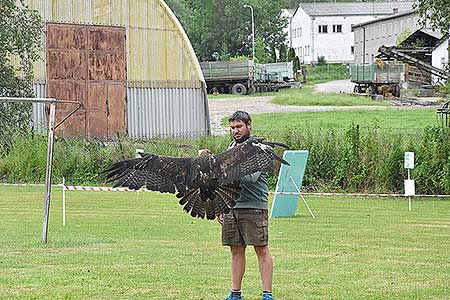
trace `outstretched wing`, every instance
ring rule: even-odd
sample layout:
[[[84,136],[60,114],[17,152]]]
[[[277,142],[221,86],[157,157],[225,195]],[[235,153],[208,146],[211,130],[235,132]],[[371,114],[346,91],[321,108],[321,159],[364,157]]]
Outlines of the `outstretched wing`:
[[[217,177],[219,184],[228,184],[239,180],[244,176],[258,172],[267,172],[272,170],[274,160],[278,160],[282,163],[289,165],[289,163],[278,156],[271,147],[274,146],[278,146],[288,148],[284,144],[265,142],[262,140],[255,140],[242,143],[225,152],[215,155],[215,162],[213,172]]]
[[[190,158],[180,158],[159,156],[152,154],[142,153],[142,158],[138,158],[114,162],[110,168],[106,170],[107,178],[107,182],[115,182],[114,187],[121,186],[136,190],[145,185],[149,189],[154,191],[174,193],[178,192],[185,193],[192,185],[192,168],[193,160]]]

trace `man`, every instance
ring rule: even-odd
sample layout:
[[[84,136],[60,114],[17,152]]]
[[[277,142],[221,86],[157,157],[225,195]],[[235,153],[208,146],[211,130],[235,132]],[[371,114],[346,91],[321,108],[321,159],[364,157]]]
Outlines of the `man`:
[[[240,198],[236,201],[236,205],[227,215],[219,215],[217,219],[222,226],[222,244],[225,246],[230,246],[231,254],[231,267],[232,283],[230,295],[224,300],[242,300],[241,286],[245,270],[245,264],[246,258],[245,253],[247,245],[253,245],[259,262],[259,268],[263,289],[262,300],[272,300],[272,285],[273,263],[271,254],[268,245],[268,193],[267,174],[259,172],[241,178],[241,193]],[[230,148],[246,141],[251,141],[253,138],[250,133],[252,126],[250,115],[243,111],[236,111],[228,120],[234,140],[229,147]]]

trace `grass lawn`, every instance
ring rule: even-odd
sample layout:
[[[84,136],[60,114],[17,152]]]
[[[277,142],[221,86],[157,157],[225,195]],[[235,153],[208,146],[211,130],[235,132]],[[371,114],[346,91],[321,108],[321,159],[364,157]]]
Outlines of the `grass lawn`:
[[[387,106],[391,103],[383,101],[374,101],[368,97],[347,94],[327,93],[319,93],[314,91],[314,85],[305,85],[300,89],[293,88],[280,90],[272,101],[272,103],[283,105],[308,106]]]
[[[320,83],[334,80],[338,80],[350,78],[349,70],[348,70],[346,65],[340,64],[327,64],[323,65],[317,65],[313,66],[309,65],[306,65],[307,73],[307,79],[308,83]]]
[[[48,245],[40,245],[42,220],[43,188],[0,187],[0,246],[0,299],[159,299],[164,300],[209,299],[223,299],[229,288],[229,250],[220,245],[220,227],[217,223],[193,219],[183,213],[173,196],[156,194],[73,192],[67,192],[67,226],[61,226],[61,190],[54,189],[51,209]],[[300,204],[297,217],[270,220],[271,249],[275,262],[274,289],[277,300],[304,299],[449,299],[450,291],[450,202],[442,200],[418,200],[413,202],[413,212],[407,212],[407,201],[398,199],[330,198],[308,197],[310,205],[318,217],[315,221],[310,218],[304,207]],[[243,288],[247,300],[259,300],[260,286],[256,257],[250,248]]]
[[[270,102],[281,105],[306,106],[387,106],[392,105],[386,101],[373,101],[368,97],[346,94],[324,93],[318,93],[314,91],[314,85],[309,84],[304,86],[300,89],[296,88],[282,89],[278,92],[257,93],[250,95],[236,95],[230,94],[208,95],[209,100],[233,98],[239,97],[240,98],[250,97],[271,96],[276,97]]]
[[[362,127],[372,127],[377,126],[383,129],[407,131],[412,132],[423,129],[424,127],[438,124],[435,109],[414,109],[400,110],[388,109],[386,110],[360,110],[316,112],[297,112],[270,114],[263,114],[253,115],[253,126],[256,132],[263,132],[282,131],[286,128],[302,130],[308,130],[315,131],[321,129],[347,129],[352,123],[360,125]]]

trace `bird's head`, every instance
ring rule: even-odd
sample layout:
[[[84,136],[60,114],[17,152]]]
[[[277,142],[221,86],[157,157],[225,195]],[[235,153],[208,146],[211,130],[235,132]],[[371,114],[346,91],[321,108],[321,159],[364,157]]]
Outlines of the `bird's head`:
[[[200,157],[211,156],[213,153],[208,149],[202,149],[198,151],[198,156]]]

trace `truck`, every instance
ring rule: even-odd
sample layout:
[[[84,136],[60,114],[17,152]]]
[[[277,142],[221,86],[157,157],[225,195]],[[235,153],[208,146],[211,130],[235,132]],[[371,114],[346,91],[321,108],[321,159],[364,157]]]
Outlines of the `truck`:
[[[354,64],[350,65],[350,70],[351,82],[355,83],[354,92],[357,93],[363,93],[367,92],[371,95],[382,94],[389,92],[396,97],[400,97],[400,87],[401,83],[404,78],[405,69],[403,64],[386,63],[382,61],[378,61],[377,63],[371,64]]]
[[[230,93],[242,95],[247,94],[251,94],[256,92],[277,91],[281,88],[290,87],[297,84],[294,78],[293,63],[289,62],[266,64],[255,64],[252,60],[244,61],[225,61],[199,62],[208,88],[208,93]]]

